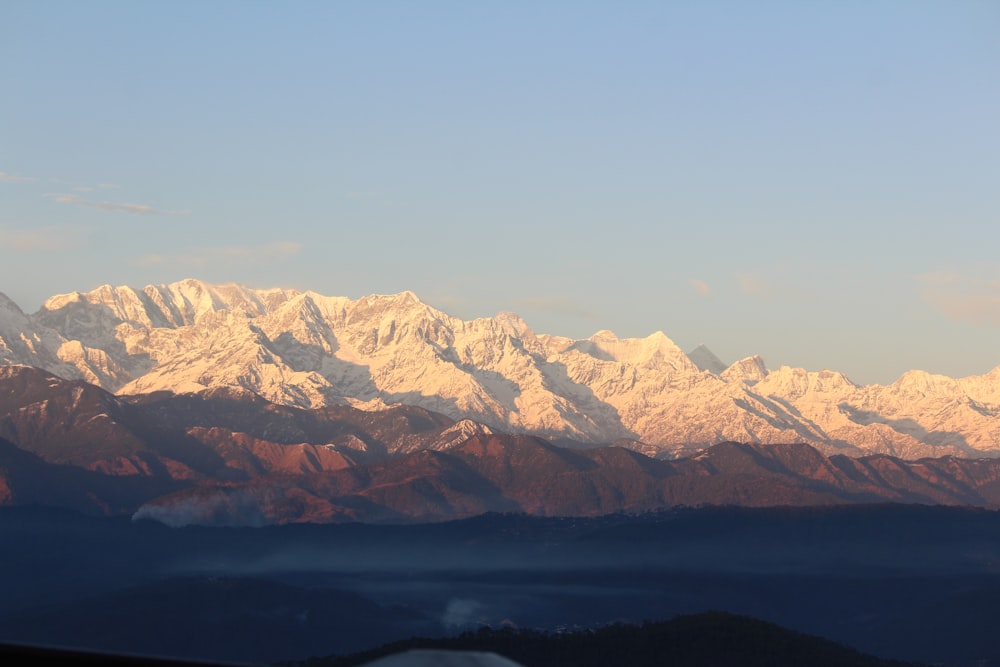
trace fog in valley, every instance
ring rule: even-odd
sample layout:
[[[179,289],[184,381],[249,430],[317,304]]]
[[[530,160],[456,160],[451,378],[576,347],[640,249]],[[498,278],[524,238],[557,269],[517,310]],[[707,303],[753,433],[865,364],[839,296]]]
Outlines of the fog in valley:
[[[534,518],[518,515],[488,515],[456,522],[419,525],[292,525],[258,528],[171,528],[149,520],[96,519],[59,511],[24,508],[3,509],[0,526],[5,547],[0,558],[5,595],[0,603],[0,639],[128,652],[259,663],[357,651],[407,636],[441,636],[484,626],[566,630],[659,619],[709,610],[733,611],[839,641],[879,656],[953,664],[1000,655],[1000,648],[988,626],[1000,587],[1000,515],[986,510],[886,505],[829,508],[685,509],[639,516],[618,515],[592,519]]]

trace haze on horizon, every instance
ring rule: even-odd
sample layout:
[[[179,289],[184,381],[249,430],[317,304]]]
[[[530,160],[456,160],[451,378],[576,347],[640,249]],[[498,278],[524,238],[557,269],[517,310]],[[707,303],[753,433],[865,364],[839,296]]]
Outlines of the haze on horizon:
[[[958,377],[986,372],[1000,364],[1000,131],[1000,5],[992,1],[847,3],[825,6],[792,2],[626,3],[262,3],[10,2],[5,2],[0,37],[0,290],[30,312],[51,294],[88,290],[105,283],[141,286],[190,278],[263,287],[284,286],[352,297],[409,290],[443,311],[466,319],[515,310],[537,332],[583,338],[602,328],[630,338],[661,330],[687,351],[703,342],[726,362],[759,353],[769,365],[841,370],[857,383],[889,383],[911,367]]]

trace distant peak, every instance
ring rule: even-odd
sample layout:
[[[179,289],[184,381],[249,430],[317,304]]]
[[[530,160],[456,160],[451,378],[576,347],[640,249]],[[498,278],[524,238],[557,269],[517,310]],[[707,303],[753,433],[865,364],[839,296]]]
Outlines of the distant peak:
[[[405,290],[397,294],[396,297],[397,299],[408,302],[420,302],[420,300],[415,293],[409,290]]]
[[[755,354],[744,358],[736,362],[736,364],[751,364],[763,368],[765,367],[764,361],[760,356]]]
[[[406,290],[401,292],[392,294],[372,294],[364,298],[369,302],[374,302],[385,301],[398,304],[422,304],[422,302],[413,291]]]
[[[914,381],[919,380],[921,381],[930,379],[934,376],[926,371],[918,369],[912,369],[904,372],[897,381],[908,380]]]
[[[733,363],[720,374],[726,380],[744,381],[752,383],[762,380],[769,374],[762,358],[756,354]]]
[[[912,391],[931,391],[948,386],[954,385],[956,381],[952,378],[946,376],[929,373],[929,372],[915,369],[904,372],[892,386],[900,389],[904,389]]]
[[[18,313],[24,314],[23,313],[18,305],[4,293],[0,292],[0,308],[7,310],[12,310]]]
[[[76,291],[68,293],[53,295],[46,300],[43,305],[43,309],[55,309],[71,303],[80,302],[99,303],[119,298],[123,295],[133,295],[137,292],[131,287],[123,285],[117,286],[105,283],[85,292]]]
[[[507,326],[517,334],[522,336],[531,331],[530,327],[522,317],[516,313],[508,311],[501,311],[495,316],[495,320],[501,324]]]
[[[672,355],[677,354],[683,355],[686,362],[687,359],[683,352],[672,339],[667,336],[663,331],[659,330],[642,339],[642,343],[645,348],[651,350],[657,350],[668,353]]]
[[[706,346],[701,344],[686,354],[693,364],[701,371],[707,371],[718,375],[726,369],[727,365]]]
[[[187,278],[167,285],[168,288],[190,291],[209,291],[212,289],[212,285],[200,280],[192,278]]]

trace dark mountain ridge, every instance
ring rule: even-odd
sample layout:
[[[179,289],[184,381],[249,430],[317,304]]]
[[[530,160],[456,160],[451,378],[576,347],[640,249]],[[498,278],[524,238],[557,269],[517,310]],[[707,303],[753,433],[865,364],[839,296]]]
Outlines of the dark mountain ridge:
[[[688,459],[660,460],[621,447],[561,447],[534,436],[496,433],[471,421],[458,422],[421,408],[397,406],[379,412],[339,406],[309,410],[270,403],[251,392],[228,389],[185,395],[165,393],[120,397],[81,381],[67,381],[33,367],[0,366],[0,501],[7,505],[48,504],[104,514],[133,513],[171,523],[244,524],[361,521],[386,522],[437,521],[491,512],[524,512],[537,515],[593,516],[618,512],[642,512],[681,505],[820,505],[889,502],[997,507],[1000,503],[1000,460],[946,457],[908,461],[881,454],[863,457],[826,456],[805,443],[774,445],[722,442]]]
[[[906,667],[907,663],[867,655],[836,642],[796,632],[753,618],[717,612],[679,616],[668,621],[610,625],[597,629],[553,633],[535,630],[485,627],[450,638],[414,638],[393,643],[354,655],[319,658],[286,663],[290,667],[361,667],[385,656],[421,649],[489,652],[509,658],[526,667],[604,667],[608,665],[627,665],[631,667],[691,667],[707,665],[749,667],[781,665],[785,667]]]

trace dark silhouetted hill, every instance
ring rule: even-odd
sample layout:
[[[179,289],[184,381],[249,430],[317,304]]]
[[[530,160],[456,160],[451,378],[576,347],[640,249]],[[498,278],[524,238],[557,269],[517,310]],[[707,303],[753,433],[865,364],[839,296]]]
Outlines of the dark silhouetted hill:
[[[774,624],[743,616],[714,612],[678,617],[668,621],[646,623],[639,625],[611,625],[595,630],[556,633],[506,628],[485,628],[453,638],[435,639],[413,639],[393,643],[371,651],[349,656],[312,659],[294,664],[303,667],[354,667],[384,656],[416,648],[493,652],[516,661],[527,667],[606,667],[612,665],[624,667],[775,667],[902,667],[908,663],[875,658],[831,641],[791,631]]]

